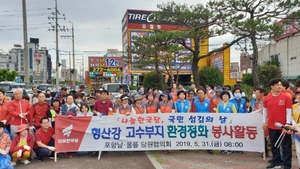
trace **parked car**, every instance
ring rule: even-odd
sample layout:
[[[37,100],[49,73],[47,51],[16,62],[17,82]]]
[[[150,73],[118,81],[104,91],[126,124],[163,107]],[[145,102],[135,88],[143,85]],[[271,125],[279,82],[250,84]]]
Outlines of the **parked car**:
[[[130,88],[129,88],[128,84],[118,83],[106,83],[102,85],[103,88],[109,92],[113,93],[112,94],[112,100],[114,101],[115,96],[119,94],[120,87],[121,88],[123,89],[125,93],[129,93],[130,92]]]

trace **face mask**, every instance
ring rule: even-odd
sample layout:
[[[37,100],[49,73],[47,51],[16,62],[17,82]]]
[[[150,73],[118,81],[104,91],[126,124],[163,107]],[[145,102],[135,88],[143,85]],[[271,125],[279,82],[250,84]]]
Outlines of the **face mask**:
[[[240,99],[241,97],[241,93],[235,93],[234,96],[236,99]]]
[[[256,98],[256,94],[252,94],[252,98],[256,99],[254,98]]]

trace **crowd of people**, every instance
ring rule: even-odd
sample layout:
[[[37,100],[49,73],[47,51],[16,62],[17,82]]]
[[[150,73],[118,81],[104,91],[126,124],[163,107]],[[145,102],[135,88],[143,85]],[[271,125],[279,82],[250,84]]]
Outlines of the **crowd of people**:
[[[179,85],[173,84],[172,88],[165,90],[160,90],[156,88],[145,89],[144,87],[140,86],[135,94],[131,95],[120,88],[119,94],[112,99],[112,94],[102,88],[95,90],[88,95],[84,93],[85,88],[82,84],[79,90],[68,92],[66,87],[62,87],[59,92],[52,92],[47,90],[44,92],[37,91],[36,87],[32,87],[32,95],[24,98],[22,89],[15,89],[13,99],[6,98],[4,91],[0,89],[0,167],[7,163],[13,167],[19,159],[24,164],[29,164],[34,154],[40,162],[46,157],[52,157],[55,150],[54,141],[55,115],[76,116],[108,116],[118,114],[122,115],[164,113],[250,113],[256,110],[262,110],[263,114],[263,128],[265,129],[266,147],[265,152],[268,157],[267,138],[269,137],[271,145],[271,149],[273,157],[269,162],[272,163],[266,168],[275,168],[283,164],[285,169],[291,168],[291,135],[300,137],[290,131],[284,131],[284,138],[281,145],[282,151],[274,146],[281,133],[281,129],[273,125],[276,121],[293,128],[295,124],[300,124],[299,119],[300,105],[300,88],[295,90],[294,92],[289,89],[289,82],[281,79],[272,79],[270,82],[271,91],[269,92],[262,88],[256,88],[250,93],[251,98],[246,97],[240,84],[235,84],[232,90],[230,86],[216,86],[212,85],[200,86],[197,89],[194,83],[187,90],[180,83]],[[300,158],[300,143],[296,141],[297,155]],[[68,158],[72,157],[74,153],[65,153],[64,156]],[[220,151],[225,155],[230,155],[233,151]],[[208,153],[214,153],[210,149]]]

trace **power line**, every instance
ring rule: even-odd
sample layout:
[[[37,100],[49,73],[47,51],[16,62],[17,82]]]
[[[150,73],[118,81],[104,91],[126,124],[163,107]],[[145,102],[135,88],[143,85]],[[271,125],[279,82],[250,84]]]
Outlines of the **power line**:
[[[44,9],[30,9],[26,10],[27,12],[34,11],[38,11],[51,10],[55,8],[46,8],[48,9],[42,8]],[[1,12],[5,13],[12,12],[22,12],[22,10],[2,10],[4,11],[0,11]]]

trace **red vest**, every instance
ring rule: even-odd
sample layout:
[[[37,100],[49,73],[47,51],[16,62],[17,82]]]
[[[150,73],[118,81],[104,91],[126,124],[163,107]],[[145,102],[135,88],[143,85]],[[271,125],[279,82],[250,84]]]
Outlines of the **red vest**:
[[[161,101],[160,104],[160,109],[161,113],[171,113],[172,111],[173,106],[173,102],[171,101],[165,102]]]
[[[131,114],[132,110],[132,106],[131,105],[127,105],[124,109],[124,106],[123,105],[119,107],[119,113],[123,115],[126,115],[127,112],[130,112]]]

